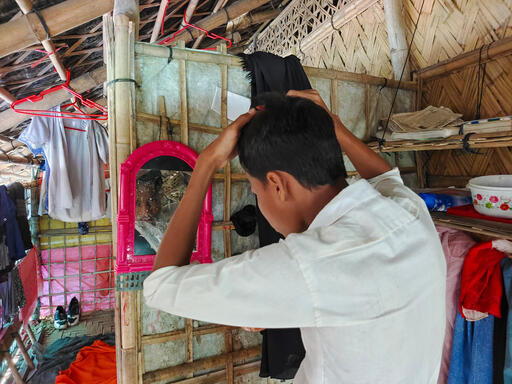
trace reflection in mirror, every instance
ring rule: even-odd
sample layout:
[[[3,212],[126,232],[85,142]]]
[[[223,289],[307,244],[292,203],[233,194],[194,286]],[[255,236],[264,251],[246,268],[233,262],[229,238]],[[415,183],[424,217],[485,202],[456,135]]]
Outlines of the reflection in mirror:
[[[177,158],[169,156],[160,156],[146,163],[137,173],[136,190],[136,215],[134,245],[135,255],[155,255],[168,224],[182,198],[189,181],[192,169],[183,161]]]

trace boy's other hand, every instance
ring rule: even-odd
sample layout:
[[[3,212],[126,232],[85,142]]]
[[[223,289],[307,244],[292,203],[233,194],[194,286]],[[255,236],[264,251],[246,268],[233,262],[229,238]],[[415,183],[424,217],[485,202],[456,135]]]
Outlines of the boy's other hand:
[[[226,128],[221,133],[216,140],[215,140],[200,154],[199,159],[201,162],[205,162],[217,169],[223,168],[227,163],[230,160],[237,156],[237,144],[241,130],[252,118],[256,112],[253,108],[250,111],[240,116]]]
[[[250,332],[259,332],[265,330],[265,328],[256,328],[242,327],[243,330]]]
[[[287,92],[287,96],[304,98],[312,101],[323,108],[328,112],[331,113],[330,111],[317,90],[311,89],[309,90],[291,90]]]

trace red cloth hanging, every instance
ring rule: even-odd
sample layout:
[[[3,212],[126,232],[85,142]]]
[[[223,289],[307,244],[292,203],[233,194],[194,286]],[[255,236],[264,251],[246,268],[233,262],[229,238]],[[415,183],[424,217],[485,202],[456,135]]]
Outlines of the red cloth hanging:
[[[503,282],[500,262],[505,257],[504,253],[497,250],[492,247],[492,242],[486,242],[477,245],[470,249],[465,259],[461,276],[461,284],[459,302],[459,311],[464,318],[463,308],[491,314],[501,319],[501,304],[503,293]]]
[[[96,340],[91,346],[85,347],[80,350],[75,361],[70,366],[68,369],[60,372],[56,379],[55,384],[117,384],[116,371],[116,357],[115,346],[111,346],[100,340]]]

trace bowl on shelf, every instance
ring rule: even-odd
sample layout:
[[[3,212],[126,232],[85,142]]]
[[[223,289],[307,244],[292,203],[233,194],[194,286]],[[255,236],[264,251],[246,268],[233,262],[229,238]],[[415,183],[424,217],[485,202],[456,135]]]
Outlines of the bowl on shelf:
[[[483,176],[474,178],[469,181],[468,186],[471,191],[474,209],[484,215],[512,219],[512,175],[493,175],[491,176]]]

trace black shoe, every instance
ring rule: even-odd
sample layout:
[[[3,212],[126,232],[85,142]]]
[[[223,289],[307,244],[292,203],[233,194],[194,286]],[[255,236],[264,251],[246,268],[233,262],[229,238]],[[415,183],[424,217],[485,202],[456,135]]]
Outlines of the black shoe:
[[[54,314],[54,328],[57,329],[62,330],[67,328],[68,324],[66,313],[65,309],[61,306],[58,306]]]
[[[69,326],[73,326],[77,324],[78,324],[80,315],[80,308],[78,300],[76,297],[73,297],[69,305],[68,311],[67,314],[67,321]]]

